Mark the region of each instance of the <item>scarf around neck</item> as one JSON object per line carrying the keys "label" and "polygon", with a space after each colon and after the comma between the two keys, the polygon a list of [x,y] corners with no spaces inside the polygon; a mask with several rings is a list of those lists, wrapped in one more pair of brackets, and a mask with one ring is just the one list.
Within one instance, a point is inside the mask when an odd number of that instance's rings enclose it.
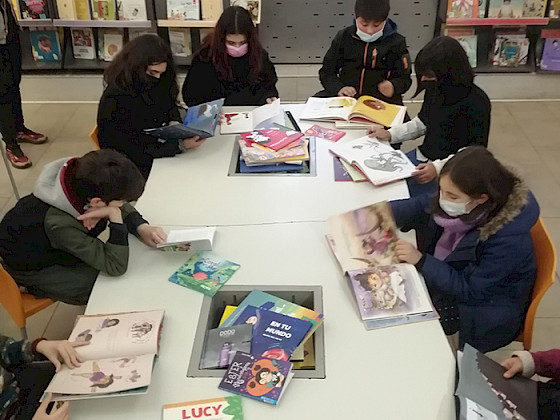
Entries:
{"label": "scarf around neck", "polygon": [[435,223],[443,228],[443,232],[436,244],[434,255],[438,260],[444,261],[453,251],[464,236],[473,229],[477,227],[477,222],[480,218],[473,221],[465,222],[460,217],[452,218],[434,214],[434,219]]}

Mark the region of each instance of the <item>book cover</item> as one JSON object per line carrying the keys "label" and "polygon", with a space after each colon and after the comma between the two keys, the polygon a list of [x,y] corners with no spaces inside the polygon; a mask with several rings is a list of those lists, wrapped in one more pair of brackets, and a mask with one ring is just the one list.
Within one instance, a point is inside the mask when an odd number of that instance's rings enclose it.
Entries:
{"label": "book cover", "polygon": [[480,18],[485,18],[487,14],[487,10],[488,0],[478,0],[478,13],[477,17]]}
{"label": "book cover", "polygon": [[[48,4],[48,0],[19,0],[19,9],[21,14],[21,18],[25,20],[30,19],[48,19],[52,17],[49,8]],[[53,61],[51,60],[45,60],[48,61]]]}
{"label": "book cover", "polygon": [[91,0],[92,19],[97,20],[116,20],[116,7],[115,0]]}
{"label": "book cover", "polygon": [[76,13],[77,19],[82,20],[90,20],[91,18],[90,5],[89,0],[73,0],[74,2]]}
{"label": "book cover", "polygon": [[223,326],[222,325],[227,318],[234,312],[237,307],[237,306],[230,305],[226,305],[222,314],[222,316],[219,323],[219,326]]}
{"label": "book cover", "polygon": [[251,325],[253,328],[253,335],[251,341],[251,354],[265,358],[281,360],[289,360],[292,355],[312,326],[310,321],[304,320],[250,305],[249,304],[237,318],[234,325]]}
{"label": "book cover", "polygon": [[235,395],[226,397],[171,404],[167,404],[163,406],[163,420],[180,420],[200,418],[210,420],[243,420],[242,402],[240,396]]}
{"label": "book cover", "polygon": [[500,50],[498,64],[499,66],[510,67],[515,67],[527,64],[529,48],[529,39],[525,37],[509,37],[505,36],[500,43]]}
{"label": "book cover", "polygon": [[347,271],[352,289],[362,320],[400,317],[413,314],[430,312],[433,310],[429,297],[422,286],[420,278],[415,267],[409,264],[396,264],[388,266],[379,266]]}
{"label": "book cover", "polygon": [[524,0],[523,9],[523,17],[544,17],[546,9],[547,0]]}
{"label": "book cover", "polygon": [[547,38],[545,40],[542,58],[541,65],[541,69],[549,71],[560,71],[560,39],[556,38]]}
{"label": "book cover", "polygon": [[219,289],[230,279],[240,267],[239,264],[223,259],[215,255],[205,251],[201,251],[196,253],[168,279],[172,282],[197,291],[209,296],[214,296]]}
{"label": "book cover", "polygon": [[560,18],[560,0],[550,0],[549,18],[554,19]]}
{"label": "book cover", "polygon": [[308,140],[299,139],[287,147],[276,152],[272,151],[272,150],[260,147],[258,145],[248,146],[244,140],[240,139],[238,142],[243,159],[247,166],[270,164],[291,161],[305,161],[309,160]]}
{"label": "book cover", "polygon": [[328,218],[328,229],[331,247],[334,247],[333,251],[344,273],[353,269],[360,269],[372,266],[382,266],[399,263],[395,251],[395,246],[398,239],[396,226],[388,203],[381,202]]}
{"label": "book cover", "polygon": [[200,251],[211,251],[213,246],[213,242],[216,230],[216,227],[208,227],[204,228],[192,229],[172,230],[168,232],[166,242],[158,244],[156,248],[166,251],[186,251],[193,249]]}
{"label": "book cover", "polygon": [[58,33],[56,30],[50,31],[30,30],[30,37],[33,56],[35,61],[57,62],[61,60],[60,46]]}
{"label": "book cover", "polygon": [[447,18],[469,18],[478,17],[478,0],[448,0],[448,7]]}
{"label": "book cover", "polygon": [[289,173],[298,172],[304,170],[304,163],[286,163],[279,163],[264,165],[256,165],[248,166],[245,162],[241,155],[239,165],[239,173],[266,173],[291,172]]}
{"label": "book cover", "polygon": [[269,129],[264,129],[256,130],[246,133],[242,133],[241,136],[246,142],[248,146],[252,146],[255,143],[261,146],[263,146],[276,152],[279,150],[284,148],[304,136],[304,134],[300,132],[291,130],[285,131],[281,130],[278,128],[273,128]]}
{"label": "book cover", "polygon": [[18,0],[11,0],[11,2],[15,15],[18,19],[21,18],[20,10],[18,2]]}
{"label": "book cover", "polygon": [[72,28],[71,31],[72,46],[74,58],[79,59],[95,59],[96,57],[94,42],[94,38],[93,33],[91,28]]}
{"label": "book cover", "polygon": [[531,379],[519,376],[507,379],[502,376],[505,370],[502,366],[468,344],[465,344],[462,354],[458,354],[459,378],[458,386],[455,395],[459,396],[460,404],[459,419],[466,420],[475,418],[494,419],[514,419],[535,420],[539,419],[538,410],[537,383]]}
{"label": "book cover", "polygon": [[207,331],[205,344],[202,356],[200,362],[200,369],[223,368],[228,367],[235,353],[239,351],[248,353],[252,352],[251,341],[253,326],[248,324],[226,327],[221,327]]}
{"label": "book cover", "polygon": [[192,54],[191,43],[190,31],[187,29],[183,29],[169,28],[169,37],[170,45],[172,52],[175,57],[186,57]]}
{"label": "book cover", "polygon": [[306,134],[321,138],[335,142],[341,139],[346,133],[343,131],[327,128],[318,125],[314,125],[304,132]]}
{"label": "book cover", "polygon": [[117,0],[117,12],[119,20],[138,21],[144,21],[148,20],[147,15],[146,4],[145,0]]}
{"label": "book cover", "polygon": [[67,20],[76,20],[77,17],[74,0],[57,0],[56,3],[57,4],[58,16],[60,19]]}
{"label": "book cover", "polygon": [[103,40],[103,57],[105,61],[111,61],[119,53],[122,48],[123,44],[123,34],[115,32],[102,32]]}
{"label": "book cover", "polygon": [[333,160],[334,174],[335,181],[340,182],[352,181],[352,177],[350,176],[348,172],[342,164],[339,158],[335,156],[333,156]]}
{"label": "book cover", "polygon": [[167,18],[171,20],[200,20],[200,0],[167,0]]}
{"label": "book cover", "polygon": [[[201,12],[202,20],[217,21],[220,17],[223,11],[223,4],[222,0],[201,0]],[[201,35],[201,41],[203,38]]]}
{"label": "book cover", "polygon": [[464,36],[453,36],[461,45],[465,51],[468,57],[470,66],[474,69],[477,65],[477,35],[466,35]]}
{"label": "book cover", "polygon": [[523,8],[524,0],[490,0],[489,5],[488,17],[491,18],[505,18],[503,19],[519,18],[523,17]]}
{"label": "book cover", "polygon": [[275,405],[279,402],[291,374],[292,363],[285,361],[262,358],[247,353],[237,352],[234,357],[227,371],[219,385],[219,389],[258,400],[264,402]]}
{"label": "book cover", "polygon": [[261,0],[230,0],[230,6],[239,6],[247,9],[250,15],[252,20],[255,25],[260,24],[261,20]]}
{"label": "book cover", "polygon": [[[352,165],[343,160],[339,159],[341,163],[344,168],[348,173],[352,179],[353,182],[368,182],[368,179],[362,172]],[[337,156],[332,156],[335,157]]]}

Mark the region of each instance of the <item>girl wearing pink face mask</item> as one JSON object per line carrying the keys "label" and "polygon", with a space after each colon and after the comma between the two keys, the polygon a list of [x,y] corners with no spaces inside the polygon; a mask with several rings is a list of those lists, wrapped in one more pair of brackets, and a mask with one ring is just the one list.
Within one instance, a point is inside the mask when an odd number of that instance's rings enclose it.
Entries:
{"label": "girl wearing pink face mask", "polygon": [[226,9],[220,17],[212,34],[204,40],[201,47],[194,55],[192,64],[182,88],[183,98],[187,105],[191,106],[221,98],[225,98],[225,105],[240,106],[245,105],[261,105],[271,102],[278,97],[278,92],[275,86],[278,79],[273,65],[259,41],[257,31],[247,10],[237,5]]}

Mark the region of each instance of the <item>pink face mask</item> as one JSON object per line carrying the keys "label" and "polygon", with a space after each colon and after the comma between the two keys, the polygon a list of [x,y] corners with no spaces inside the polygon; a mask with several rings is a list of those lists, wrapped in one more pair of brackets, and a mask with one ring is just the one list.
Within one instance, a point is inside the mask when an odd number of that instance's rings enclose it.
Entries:
{"label": "pink face mask", "polygon": [[229,55],[236,58],[244,56],[248,51],[248,43],[246,43],[238,47],[230,45],[226,45],[226,50]]}

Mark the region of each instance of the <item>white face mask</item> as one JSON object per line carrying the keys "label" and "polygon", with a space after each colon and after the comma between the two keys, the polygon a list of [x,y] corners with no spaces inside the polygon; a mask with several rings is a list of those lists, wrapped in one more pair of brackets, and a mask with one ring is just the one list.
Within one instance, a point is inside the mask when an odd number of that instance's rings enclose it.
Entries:
{"label": "white face mask", "polygon": [[363,42],[367,42],[367,43],[376,41],[377,40],[382,36],[385,24],[384,22],[382,29],[381,27],[380,30],[375,33],[371,35],[364,32],[360,30],[357,23],[356,24],[357,30],[356,34]]}
{"label": "white face mask", "polygon": [[448,201],[442,198],[442,194],[440,192],[439,203],[441,209],[451,217],[457,217],[463,215],[469,214],[474,208],[470,210],[466,210],[466,206],[473,201],[472,200],[466,203],[461,203]]}

